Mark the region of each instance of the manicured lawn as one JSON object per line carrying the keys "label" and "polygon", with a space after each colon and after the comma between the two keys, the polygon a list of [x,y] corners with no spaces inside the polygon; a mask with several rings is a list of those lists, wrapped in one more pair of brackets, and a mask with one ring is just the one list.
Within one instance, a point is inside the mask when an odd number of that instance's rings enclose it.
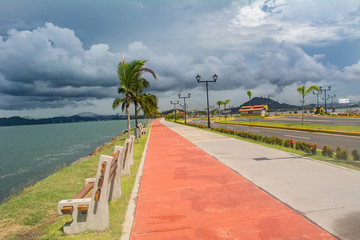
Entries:
{"label": "manicured lawn", "polygon": [[59,216],[57,212],[57,206],[59,201],[63,199],[70,199],[83,188],[85,178],[93,177],[96,173],[98,162],[100,155],[112,155],[115,145],[124,145],[124,141],[127,135],[122,135],[114,141],[103,146],[101,152],[83,161],[60,170],[25,190],[17,196],[12,197],[10,200],[0,205],[0,239],[105,239],[118,239],[121,237],[122,227],[138,169],[145,146],[147,137],[142,137],[139,142],[134,144],[134,166],[131,166],[131,175],[126,177],[121,178],[122,195],[121,199],[115,201],[111,201],[109,205],[110,219],[110,226],[108,230],[103,232],[92,232],[69,236],[63,236],[62,228],[66,222],[71,221],[71,216],[67,215],[63,216]]}

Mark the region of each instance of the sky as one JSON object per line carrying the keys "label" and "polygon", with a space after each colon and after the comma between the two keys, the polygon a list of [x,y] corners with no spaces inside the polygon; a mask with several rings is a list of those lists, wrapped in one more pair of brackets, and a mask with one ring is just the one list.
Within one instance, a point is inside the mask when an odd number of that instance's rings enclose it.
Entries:
{"label": "sky", "polygon": [[[187,96],[188,92],[192,96],[186,100],[190,110],[204,110],[206,106],[205,84],[196,82],[195,76],[199,74],[202,80],[211,80],[215,73],[218,77],[216,83],[209,83],[210,106],[217,107],[216,101],[230,99],[230,106],[236,107],[248,100],[246,90],[252,90],[252,97],[266,96],[283,103],[300,105],[301,97],[296,88],[303,85],[307,87],[314,85],[332,88],[326,94],[334,97],[335,102],[340,98],[349,98],[351,103],[360,103],[360,0],[240,0],[236,1],[220,0],[127,0],[0,0],[0,117],[19,116],[33,118],[68,116],[84,112],[103,114],[122,114],[120,109],[112,110],[112,102],[119,97],[117,90],[118,86],[117,65],[123,60],[146,59],[146,67],[153,69],[157,76],[156,81],[149,73],[143,76],[152,84],[147,91],[159,97],[159,111],[172,109],[171,101],[183,101],[177,95]],[[316,103],[316,95],[308,94],[305,104]]]}

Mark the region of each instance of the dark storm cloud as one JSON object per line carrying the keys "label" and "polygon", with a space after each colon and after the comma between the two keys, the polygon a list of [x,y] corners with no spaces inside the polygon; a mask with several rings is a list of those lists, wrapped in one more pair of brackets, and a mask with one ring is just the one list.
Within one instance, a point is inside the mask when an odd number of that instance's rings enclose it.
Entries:
{"label": "dark storm cloud", "polygon": [[6,36],[0,36],[0,87],[0,109],[11,110],[17,109],[54,108],[60,108],[66,106],[76,106],[96,100],[103,99],[114,99],[117,95],[118,80],[116,71],[118,63],[124,56],[127,62],[136,59],[148,59],[146,66],[154,70],[158,76],[157,80],[152,79],[152,75],[144,75],[151,83],[150,91],[159,92],[188,90],[200,87],[194,77],[198,74],[202,75],[202,80],[210,80],[215,72],[219,77],[217,83],[211,87],[220,94],[225,90],[250,89],[260,88],[264,85],[271,85],[281,92],[286,86],[332,81],[337,78],[358,84],[359,64],[347,67],[342,71],[331,66],[325,66],[318,61],[319,56],[309,56],[299,47],[289,43],[283,42],[269,50],[254,52],[258,59],[251,66],[241,51],[234,51],[213,55],[199,55],[195,53],[191,55],[170,53],[159,53],[149,48],[140,41],[135,41],[129,44],[127,49],[121,52],[113,53],[106,44],[100,44],[92,45],[88,48],[84,48],[83,44],[72,29],[58,27],[51,23],[46,23],[44,27],[39,27],[32,30],[10,30]]}
{"label": "dark storm cloud", "polygon": [[[0,93],[3,99],[0,105],[0,109],[11,109],[12,104],[17,109],[21,108],[25,109],[43,107],[56,106],[55,102],[60,102],[59,106],[71,104],[72,101],[83,101],[86,99],[101,99],[115,96],[118,82],[116,72],[117,65],[121,57],[118,55],[110,53],[107,45],[103,44],[93,45],[87,50],[83,48],[82,43],[72,30],[55,26],[48,22],[44,27],[39,27],[31,31],[24,31],[10,30],[7,36],[0,38],[0,79]],[[22,97],[20,101],[23,104],[13,103],[10,96],[17,96]]]}

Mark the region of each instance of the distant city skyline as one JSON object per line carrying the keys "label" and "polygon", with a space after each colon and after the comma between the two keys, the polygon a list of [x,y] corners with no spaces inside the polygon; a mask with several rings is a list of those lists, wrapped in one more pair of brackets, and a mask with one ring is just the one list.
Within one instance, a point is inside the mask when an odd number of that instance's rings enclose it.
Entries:
{"label": "distant city skyline", "polygon": [[[360,2],[355,0],[321,0],[317,1],[295,0],[229,1],[225,0],[145,1],[108,0],[104,1],[36,0],[0,0],[0,117],[19,116],[36,118],[58,116],[68,116],[83,112],[92,112],[100,114],[124,114],[111,108],[112,102],[117,96],[118,79],[116,69],[120,60],[147,59],[146,66],[154,70],[159,79],[144,75],[151,83],[150,92],[159,98],[159,111],[172,109],[170,102],[179,100],[178,93],[184,96],[191,92],[191,98],[186,100],[190,109],[203,110],[206,106],[205,84],[198,84],[195,77],[198,73],[203,80],[211,80],[213,73],[218,75],[217,83],[209,83],[210,106],[215,106],[218,100],[231,99],[230,106],[239,106],[248,99],[246,91],[251,89],[253,97],[267,96],[282,103],[300,105],[301,99],[295,88],[301,85],[310,86],[315,84],[324,88],[331,86],[330,96],[336,94],[336,99],[349,98],[351,103],[359,103],[360,96]],[[308,94],[305,104],[316,103],[316,95]]]}

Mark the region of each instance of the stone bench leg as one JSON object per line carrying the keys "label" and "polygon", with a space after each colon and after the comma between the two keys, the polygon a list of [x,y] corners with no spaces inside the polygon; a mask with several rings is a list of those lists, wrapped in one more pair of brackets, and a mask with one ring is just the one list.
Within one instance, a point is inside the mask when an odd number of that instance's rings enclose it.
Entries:
{"label": "stone bench leg", "polygon": [[[127,176],[131,175],[130,174],[130,166],[127,155],[129,154],[125,152],[125,147],[120,146],[116,146],[115,149],[116,150],[118,150],[122,152],[121,156],[120,167],[120,177]],[[126,145],[126,141],[127,141],[126,139],[125,143]]]}
{"label": "stone bench leg", "polygon": [[116,174],[114,178],[110,184],[109,191],[109,201],[114,200],[121,198],[121,161],[122,163],[121,159],[123,154],[123,147],[119,146],[115,146],[115,150],[113,151],[119,151],[119,153],[117,163]]}

